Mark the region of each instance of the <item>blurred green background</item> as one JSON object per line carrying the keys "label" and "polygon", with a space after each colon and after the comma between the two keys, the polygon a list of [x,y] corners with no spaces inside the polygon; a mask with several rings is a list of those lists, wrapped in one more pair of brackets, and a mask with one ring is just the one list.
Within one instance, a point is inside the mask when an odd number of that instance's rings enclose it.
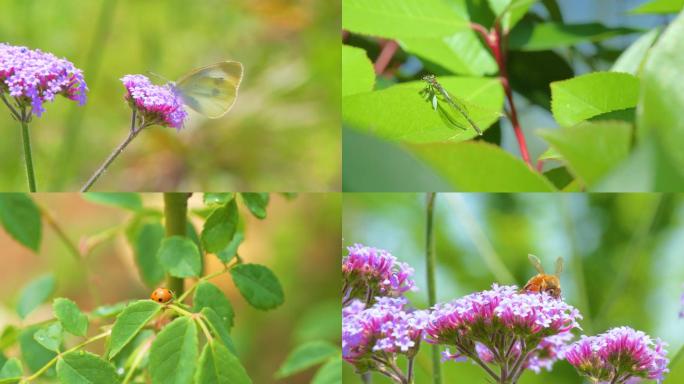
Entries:
{"label": "blurred green background", "polygon": [[[211,280],[226,293],[235,310],[235,325],[231,331],[240,359],[254,383],[309,383],[318,366],[295,376],[276,381],[272,376],[294,347],[308,340],[326,340],[338,345],[340,336],[339,267],[335,257],[340,251],[341,195],[336,193],[322,194],[300,194],[293,200],[272,193],[265,220],[257,220],[241,206],[241,220],[245,220],[245,240],[240,247],[240,255],[247,262],[263,264],[273,270],[282,284],[286,302],[275,310],[259,311],[248,305],[234,286],[228,274]],[[38,255],[21,246],[0,229],[0,331],[10,324],[22,324],[14,309],[20,289],[31,280],[50,271],[57,276],[57,296],[71,298],[86,312],[100,305],[148,298],[152,290],[143,284],[135,265],[131,248],[125,238],[122,225],[133,214],[128,210],[87,202],[78,194],[34,194],[34,201],[49,211],[65,232],[83,250],[90,247],[91,251],[78,262],[47,224],[43,224],[43,239]],[[26,326],[52,317],[51,303],[47,303],[35,311],[22,323]],[[143,194],[145,208],[162,209],[162,194]],[[222,268],[215,256],[209,254],[206,258],[205,272],[209,274]],[[190,209],[203,207],[202,194],[194,193],[189,202]],[[102,343],[96,343],[86,349],[99,353],[103,351]],[[8,357],[18,355],[17,347],[2,352]],[[202,220],[193,219],[195,226],[199,231]],[[94,323],[90,325],[91,332],[97,332]],[[104,242],[107,233],[114,236]]]}
{"label": "blurred green background", "polygon": [[[669,342],[669,358],[673,357],[684,343],[684,319],[678,319],[684,279],[684,195],[651,194],[437,194],[435,213],[435,238],[437,261],[437,301],[448,301],[475,291],[488,289],[493,282],[522,285],[535,273],[526,256],[529,252],[539,256],[547,270],[553,270],[555,259],[560,256],[565,259],[565,270],[561,276],[563,292],[566,301],[580,310],[584,317],[581,325],[587,334],[596,334],[616,326],[630,326]],[[426,194],[377,194],[345,193],[343,199],[343,245],[348,246],[355,242],[386,249],[416,269],[415,278],[419,290],[408,297],[416,308],[427,307],[427,290],[425,274],[425,248]],[[443,363],[445,383],[485,383],[486,374],[473,363]],[[532,371],[524,373],[520,383],[576,383],[583,382],[567,362],[557,362],[552,372],[535,375]],[[430,348],[423,347],[417,359],[416,384],[431,383]],[[680,360],[671,370],[664,383],[684,383],[684,362]],[[344,363],[344,383],[361,383],[350,364]],[[379,375],[373,377],[373,383],[388,383]]]}
{"label": "blurred green background", "polygon": [[[246,67],[236,106],[223,118],[208,121],[195,113],[180,132],[167,128],[153,127],[139,136],[96,185],[93,190],[138,191],[200,190],[318,191],[339,190],[341,159],[339,119],[340,59],[339,38],[341,10],[339,2],[308,0],[87,0],[0,0],[0,42],[37,48],[68,59],[83,70],[90,90],[87,103],[83,108],[61,98],[46,107],[47,113],[31,122],[38,191],[76,191],[115,147],[127,136],[131,113],[123,99],[124,89],[119,79],[126,74],[154,72],[170,79],[176,79],[195,68],[227,59],[241,61]],[[23,165],[19,125],[0,109],[0,128],[4,132],[0,144],[0,190],[27,190]]]}

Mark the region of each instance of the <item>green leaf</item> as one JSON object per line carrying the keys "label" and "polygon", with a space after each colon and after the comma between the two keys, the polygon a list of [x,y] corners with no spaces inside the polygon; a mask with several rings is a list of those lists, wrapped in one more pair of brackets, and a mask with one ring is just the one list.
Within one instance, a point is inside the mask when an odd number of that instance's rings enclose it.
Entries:
{"label": "green leaf", "polygon": [[265,266],[256,264],[239,264],[232,268],[230,271],[235,284],[249,304],[258,309],[265,310],[272,309],[280,305],[284,302],[284,294],[281,286],[277,278],[273,272]]}
{"label": "green leaf", "polygon": [[237,254],[238,248],[244,239],[244,235],[242,231],[238,230],[233,237],[233,238],[226,248],[217,253],[216,255],[224,264],[227,263],[234,258]]}
{"label": "green leaf", "polygon": [[203,193],[203,200],[205,205],[224,205],[234,199],[236,193],[230,192],[224,193]]}
{"label": "green leaf", "polygon": [[375,76],[372,64],[368,58],[365,50],[359,48],[343,45],[342,52],[342,96],[358,93],[372,91],[375,81]]}
{"label": "green leaf", "polygon": [[61,325],[58,321],[54,323],[49,325],[41,328],[36,331],[34,335],[34,339],[41,345],[45,348],[52,351],[59,352],[59,350],[63,340],[63,330]]}
{"label": "green leaf", "polygon": [[117,355],[152,318],[157,315],[162,308],[162,306],[154,301],[150,300],[139,300],[129,305],[118,315],[113,327],[110,341],[108,357],[111,359]]}
{"label": "green leaf", "polygon": [[197,373],[195,381],[198,383],[209,384],[252,384],[251,380],[237,358],[222,344],[214,340],[210,340],[205,346],[199,360],[199,369]]}
{"label": "green leaf", "polygon": [[37,252],[39,248],[41,239],[41,215],[39,209],[28,195],[17,193],[4,193],[0,195],[0,220],[6,232],[15,240],[33,251]]}
{"label": "green leaf", "polygon": [[[415,143],[452,141],[456,142],[474,138],[478,134],[469,126],[467,120],[445,102],[438,102],[438,111],[434,110],[431,102],[426,101],[419,93],[425,86],[424,82],[407,82],[383,90],[343,97],[342,112],[344,122],[355,129],[370,133],[387,140]],[[498,79],[483,78],[444,77],[437,81],[453,96],[464,102],[470,117],[484,131],[499,118],[503,103],[503,91]]]}
{"label": "green leaf", "polygon": [[226,205],[216,208],[206,220],[203,227],[201,237],[205,250],[210,253],[217,253],[224,249],[231,241],[234,237],[238,222],[238,212],[235,200],[233,200]]}
{"label": "green leaf", "polygon": [[655,139],[654,137],[646,137],[630,154],[628,158],[623,161],[596,185],[592,187],[592,191],[601,192],[678,192],[684,190],[684,175],[681,168],[677,167]]}
{"label": "green leaf", "polygon": [[334,356],[339,355],[340,351],[339,348],[326,341],[312,341],[301,345],[296,348],[291,352],[275,374],[275,378],[282,378],[287,377],[305,370],[313,366],[321,363]]}
{"label": "green leaf", "polygon": [[201,256],[198,248],[194,242],[187,237],[179,236],[172,236],[163,239],[157,256],[160,263],[169,274],[173,276],[182,278],[187,277],[195,277],[200,275],[201,271]]}
{"label": "green leaf", "polygon": [[427,36],[446,36],[462,30],[469,29],[469,22],[454,11],[447,2],[440,0],[342,0],[342,28],[357,33],[388,38]]}
{"label": "green leaf", "polygon": [[132,230],[129,235],[129,241],[133,250],[135,259],[141,279],[149,287],[154,287],[164,278],[164,270],[157,257],[158,252],[165,234],[164,228],[158,220],[152,222],[145,222],[141,223]]}
{"label": "green leaf", "polygon": [[106,205],[110,205],[135,211],[140,211],[143,207],[141,196],[135,193],[125,193],[103,192],[89,192],[83,194],[84,199],[92,202]]}
{"label": "green leaf", "polygon": [[634,14],[661,14],[678,13],[684,6],[684,0],[652,0],[652,1],[642,4],[636,7],[629,11],[629,13]]}
{"label": "green leaf", "polygon": [[479,76],[493,74],[499,69],[489,50],[472,30],[467,30],[446,36],[434,37],[404,37],[399,41],[402,49],[421,58],[429,63],[437,64],[452,73],[464,75]]}
{"label": "green leaf", "polygon": [[225,326],[229,329],[233,327],[234,311],[232,305],[225,295],[218,287],[211,283],[204,280],[203,282],[199,283],[195,291],[193,299],[193,311],[198,312],[203,308],[207,307],[211,308],[219,315]]}
{"label": "green leaf", "polygon": [[542,131],[541,136],[545,138],[562,156],[575,176],[581,179],[585,185],[590,186],[597,182],[619,163],[626,158],[629,152],[632,138],[632,126],[628,123],[604,121],[606,122],[586,123],[570,128]]}
{"label": "green leaf", "polygon": [[639,80],[634,76],[626,73],[604,72],[596,72],[563,81],[551,82],[552,100],[552,110],[555,120],[562,126],[571,126],[595,116],[614,111],[635,107],[639,94]]}
{"label": "green leaf", "polygon": [[83,314],[75,302],[65,298],[58,298],[53,301],[53,311],[56,317],[60,322],[66,331],[78,336],[86,336],[88,325],[88,320],[87,315]]}
{"label": "green leaf", "polygon": [[510,30],[520,21],[530,8],[537,0],[487,0],[494,14],[501,18],[501,24],[504,30]]}
{"label": "green leaf", "polygon": [[128,302],[121,302],[110,305],[99,306],[90,312],[91,316],[100,317],[107,318],[105,317],[118,316],[126,307]]}
{"label": "green leaf", "polygon": [[[45,348],[34,339],[34,335],[40,329],[36,325],[23,330],[19,336],[19,344],[21,351],[21,359],[32,373],[40,369],[56,356],[56,353]],[[48,377],[54,375],[54,370],[51,366],[47,373]]]}
{"label": "green leaf", "polygon": [[607,27],[599,23],[575,24],[569,24],[550,22],[533,24],[528,22],[522,22],[516,28],[512,30],[509,39],[509,49],[514,50],[524,50],[528,51],[541,50],[546,50],[565,46],[569,46],[585,42],[596,42],[623,35],[639,32],[640,30],[631,28],[617,27]]}
{"label": "green leaf", "polygon": [[22,365],[20,360],[16,358],[9,358],[5,363],[1,365],[0,374],[0,383],[9,383],[16,382],[8,379],[20,379],[23,375],[23,370]]}
{"label": "green leaf", "polygon": [[311,384],[338,384],[342,382],[342,359],[339,357],[330,360],[319,369],[312,379]]}
{"label": "green leaf", "polygon": [[266,216],[266,208],[268,204],[269,200],[269,193],[241,193],[241,195],[245,204],[253,215],[259,219],[264,219]]}
{"label": "green leaf", "polygon": [[650,49],[657,39],[661,31],[661,28],[655,28],[640,37],[633,43],[620,55],[611,68],[611,71],[629,73],[633,75],[638,75],[640,71],[642,64],[645,60]]}
{"label": "green leaf", "polygon": [[667,156],[670,157],[676,168],[684,170],[684,153],[681,149],[681,144],[684,140],[684,119],[682,119],[682,107],[684,103],[684,89],[680,80],[684,77],[684,38],[684,12],[670,24],[652,49],[642,71],[642,87],[637,110],[637,125],[640,138],[648,133],[653,133],[658,139]]}
{"label": "green leaf", "polygon": [[66,354],[57,362],[57,375],[62,383],[75,384],[115,384],[120,382],[113,366],[96,355],[85,351],[75,351]]}
{"label": "green leaf", "polygon": [[212,332],[221,339],[221,340],[232,353],[237,353],[225,322],[221,318],[212,308],[208,307],[204,307],[200,312],[204,317],[207,321],[207,323]]}
{"label": "green leaf", "polygon": [[0,334],[0,351],[3,351],[8,348],[14,345],[17,341],[20,330],[17,326],[11,325],[7,325]]}
{"label": "green leaf", "polygon": [[415,145],[408,147],[414,154],[431,166],[459,191],[496,192],[555,191],[553,185],[539,174],[531,169],[521,160],[506,152],[497,146],[480,142],[468,142],[464,143],[442,143]]}
{"label": "green leaf", "polygon": [[194,373],[198,352],[198,345],[197,330],[194,322],[186,317],[181,317],[176,319],[164,328],[158,335],[152,344],[150,351],[149,364],[149,372],[152,379],[152,383],[169,384],[181,384],[190,383]]}
{"label": "green leaf", "polygon": [[53,293],[55,289],[55,277],[51,274],[47,274],[33,280],[24,287],[20,294],[17,306],[17,313],[22,319],[47,300]]}

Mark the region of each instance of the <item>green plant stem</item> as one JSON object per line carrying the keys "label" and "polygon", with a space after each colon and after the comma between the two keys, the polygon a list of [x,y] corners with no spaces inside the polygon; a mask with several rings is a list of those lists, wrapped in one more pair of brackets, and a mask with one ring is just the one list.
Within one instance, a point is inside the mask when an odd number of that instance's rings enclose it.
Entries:
{"label": "green plant stem", "polygon": [[[88,77],[88,84],[91,89],[95,89],[102,65],[102,57],[111,45],[106,43],[110,34],[119,2],[118,0],[101,0],[101,7],[97,20],[94,20],[95,31],[90,44],[85,62],[84,72]],[[67,180],[66,175],[71,175],[75,164],[74,158],[83,153],[77,149],[81,146],[80,140],[83,118],[88,108],[83,108],[74,104],[64,123],[65,127],[64,137],[55,163],[60,164],[60,172],[54,172],[51,182],[51,190],[63,190],[62,186]]]}
{"label": "green plant stem", "polygon": [[168,304],[168,308],[174,311],[183,316],[193,317],[194,315],[193,313],[186,310],[182,308],[177,305],[173,304],[169,305]]}
{"label": "green plant stem", "polygon": [[639,258],[646,243],[649,239],[649,235],[658,218],[661,211],[663,195],[655,193],[650,212],[643,216],[644,220],[640,224],[631,238],[626,254],[622,256],[619,270],[613,276],[613,283],[610,289],[606,295],[602,305],[596,316],[596,321],[603,323],[608,315],[613,306],[625,292],[625,285],[627,285],[629,276],[636,272],[637,264]]}
{"label": "green plant stem", "polygon": [[106,170],[109,166],[125,149],[136,136],[141,132],[144,127],[136,127],[136,109],[133,109],[132,116],[131,127],[128,135],[124,141],[115,148],[101,165],[89,179],[81,189],[81,192],[87,192]]}
{"label": "green plant stem", "polygon": [[222,274],[227,272],[233,267],[239,263],[235,262],[226,266],[223,270],[215,272],[211,274],[204,276],[201,278],[178,298],[177,301],[181,302],[197,287],[200,282],[209,280]]}
{"label": "green plant stem", "polygon": [[[164,193],[164,210],[166,237],[177,236],[186,236],[187,220],[187,203],[190,193]],[[184,279],[167,275],[167,288],[172,290],[178,296],[186,297],[183,295],[184,285]]]}
{"label": "green plant stem", "polygon": [[59,353],[52,359],[32,375],[21,380],[22,383],[27,383],[39,377],[49,369],[53,365],[64,355],[71,352],[75,351],[89,344],[106,337],[111,334],[111,329],[105,332],[92,337],[77,345],[63,352]]}
{"label": "green plant stem", "polygon": [[30,192],[36,192],[36,188],[35,175],[32,156],[31,142],[29,129],[27,120],[28,118],[25,110],[21,110],[21,115],[22,139],[23,144],[25,164],[29,189]]}
{"label": "green plant stem", "polygon": [[138,367],[144,356],[151,346],[151,341],[146,341],[143,345],[137,352],[136,356],[127,373],[122,383],[123,384],[127,384],[131,379],[137,367]]}
{"label": "green plant stem", "polygon": [[[428,293],[428,302],[430,307],[436,304],[436,280],[435,276],[436,256],[434,250],[434,235],[433,230],[435,198],[436,200],[436,193],[432,192],[427,194],[426,221],[426,266]],[[440,347],[436,344],[432,346],[432,375],[434,384],[441,384],[442,380],[441,374]]]}
{"label": "green plant stem", "polygon": [[566,235],[570,246],[571,253],[569,262],[570,262],[577,292],[579,303],[578,308],[584,317],[583,327],[587,334],[593,334],[594,327],[588,293],[586,287],[586,282],[584,276],[584,271],[581,258],[578,247],[574,224],[569,203],[570,198],[563,195],[559,195],[561,200],[560,205],[562,212]]}
{"label": "green plant stem", "polygon": [[486,235],[474,216],[470,212],[468,207],[459,194],[449,196],[447,200],[450,204],[466,231],[468,236],[474,244],[483,260],[490,271],[500,284],[513,284],[515,280],[512,274],[505,265],[489,241]]}
{"label": "green plant stem", "polygon": [[679,349],[678,351],[671,360],[668,366],[673,368],[675,367],[677,362],[684,356],[684,345],[682,345]]}
{"label": "green plant stem", "polygon": [[207,326],[204,321],[205,321],[204,317],[200,314],[196,314],[191,318],[199,325],[203,332],[207,340],[208,341],[214,340]]}

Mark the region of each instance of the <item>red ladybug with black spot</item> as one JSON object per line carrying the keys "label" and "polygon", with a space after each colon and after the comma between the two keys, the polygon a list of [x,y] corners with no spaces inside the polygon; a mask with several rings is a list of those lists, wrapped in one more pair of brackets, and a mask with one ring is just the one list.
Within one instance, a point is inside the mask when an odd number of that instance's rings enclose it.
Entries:
{"label": "red ladybug with black spot", "polygon": [[152,292],[150,299],[159,303],[167,303],[171,301],[174,297],[174,295],[172,291],[168,289],[159,287]]}

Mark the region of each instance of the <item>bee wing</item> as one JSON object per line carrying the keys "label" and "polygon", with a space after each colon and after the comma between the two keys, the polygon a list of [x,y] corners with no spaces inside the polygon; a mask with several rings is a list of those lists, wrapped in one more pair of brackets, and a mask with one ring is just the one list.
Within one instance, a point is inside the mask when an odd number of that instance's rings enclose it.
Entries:
{"label": "bee wing", "polygon": [[559,276],[563,269],[563,259],[564,258],[560,257],[556,260],[556,264],[555,275],[558,276]]}
{"label": "bee wing", "polygon": [[541,264],[541,262],[539,258],[534,255],[530,254],[528,254],[528,258],[529,260],[537,271],[542,274],[544,274],[544,270]]}

